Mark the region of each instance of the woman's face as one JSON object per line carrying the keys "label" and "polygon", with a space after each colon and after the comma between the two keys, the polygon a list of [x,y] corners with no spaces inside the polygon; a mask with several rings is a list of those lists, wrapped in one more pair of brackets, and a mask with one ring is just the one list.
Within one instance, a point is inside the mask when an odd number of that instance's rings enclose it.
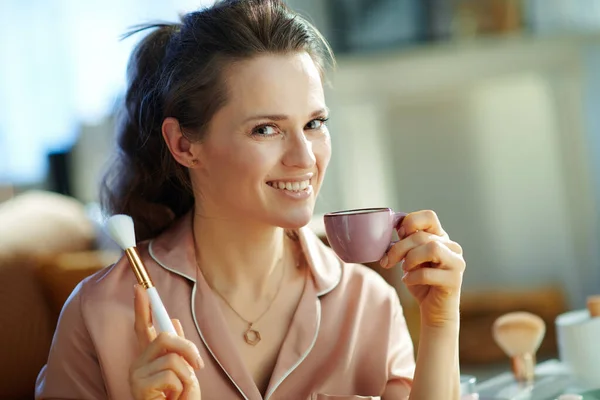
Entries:
{"label": "woman's face", "polygon": [[309,55],[303,52],[283,55],[265,55],[233,64],[225,75],[229,101],[212,119],[206,136],[199,146],[200,167],[192,173],[192,178],[201,200],[202,215],[211,218],[224,218],[288,228],[296,228],[306,225],[312,216],[317,194],[321,186],[331,154],[330,136],[325,122],[328,117],[321,78],[318,69]]}

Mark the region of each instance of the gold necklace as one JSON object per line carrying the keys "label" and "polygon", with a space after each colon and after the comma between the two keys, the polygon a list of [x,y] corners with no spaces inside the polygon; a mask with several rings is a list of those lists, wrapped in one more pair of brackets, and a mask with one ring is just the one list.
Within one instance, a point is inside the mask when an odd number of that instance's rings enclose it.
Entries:
{"label": "gold necklace", "polygon": [[252,346],[256,346],[262,339],[259,331],[253,328],[253,325],[259,322],[262,317],[268,312],[278,295],[282,286],[283,279],[285,274],[285,268],[281,267],[282,269],[281,277],[275,294],[264,311],[253,321],[249,321],[240,314],[221,293],[208,283],[208,280],[205,279],[210,288],[222,299],[237,316],[247,324],[248,324],[247,329],[243,332],[243,337],[246,343]]}
{"label": "gold necklace", "polygon": [[[275,294],[269,303],[267,307],[254,321],[250,321],[243,317],[230,303],[223,295],[210,284],[198,262],[198,253],[195,238],[194,239],[194,247],[196,258],[197,269],[202,273],[205,281],[212,291],[218,295],[236,315],[248,325],[243,334],[243,337],[246,343],[252,346],[256,346],[262,339],[259,331],[253,328],[254,324],[258,323],[261,318],[268,312],[278,295],[282,286],[283,280],[285,273],[285,268],[281,267],[282,269],[281,277]],[[283,258],[283,254],[278,262],[279,264]],[[299,267],[300,263],[298,262],[296,266]]]}

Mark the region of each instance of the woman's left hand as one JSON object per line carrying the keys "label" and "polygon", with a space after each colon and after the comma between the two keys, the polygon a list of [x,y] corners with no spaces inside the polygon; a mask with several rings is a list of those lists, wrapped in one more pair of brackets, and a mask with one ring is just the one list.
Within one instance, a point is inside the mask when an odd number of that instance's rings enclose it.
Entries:
{"label": "woman's left hand", "polygon": [[400,241],[393,245],[381,261],[382,267],[389,268],[401,262],[404,273],[402,280],[420,305],[422,326],[443,327],[450,324],[456,326],[459,321],[459,307],[463,273],[466,266],[461,246],[457,243],[450,240],[447,233],[443,229],[435,212],[428,210],[408,214],[403,220],[398,231]]}

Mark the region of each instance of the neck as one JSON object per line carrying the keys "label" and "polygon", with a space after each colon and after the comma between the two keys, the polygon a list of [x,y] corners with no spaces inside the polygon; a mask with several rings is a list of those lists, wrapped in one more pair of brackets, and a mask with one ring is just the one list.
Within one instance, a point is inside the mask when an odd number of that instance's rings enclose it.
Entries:
{"label": "neck", "polygon": [[250,291],[257,297],[263,296],[281,276],[281,267],[288,267],[294,263],[295,258],[288,245],[285,233],[282,228],[247,223],[238,220],[218,218],[207,218],[196,212],[193,219],[193,228],[198,265],[210,285],[222,293],[237,291]]}

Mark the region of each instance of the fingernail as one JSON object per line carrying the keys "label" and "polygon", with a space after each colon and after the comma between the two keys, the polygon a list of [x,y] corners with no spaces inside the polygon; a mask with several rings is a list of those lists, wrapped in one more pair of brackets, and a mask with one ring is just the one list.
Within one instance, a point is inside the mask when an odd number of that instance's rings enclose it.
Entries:
{"label": "fingernail", "polygon": [[196,360],[196,369],[200,369],[204,367],[204,364],[202,359],[199,355]]}
{"label": "fingernail", "polygon": [[404,266],[405,259],[404,258],[400,260],[399,265],[400,268],[403,268]]}
{"label": "fingernail", "polygon": [[404,281],[407,276],[409,272],[407,271],[405,271],[402,276],[401,280]]}
{"label": "fingernail", "polygon": [[398,235],[400,239],[403,239],[406,232],[405,228],[402,225],[398,231]]}
{"label": "fingernail", "polygon": [[389,256],[385,255],[384,256],[380,261],[380,263],[381,267],[386,268],[388,263],[388,257]]}
{"label": "fingernail", "polygon": [[133,289],[134,287],[134,296],[133,294],[134,299],[136,298],[137,288],[138,284],[136,284],[138,283],[134,284]]}

